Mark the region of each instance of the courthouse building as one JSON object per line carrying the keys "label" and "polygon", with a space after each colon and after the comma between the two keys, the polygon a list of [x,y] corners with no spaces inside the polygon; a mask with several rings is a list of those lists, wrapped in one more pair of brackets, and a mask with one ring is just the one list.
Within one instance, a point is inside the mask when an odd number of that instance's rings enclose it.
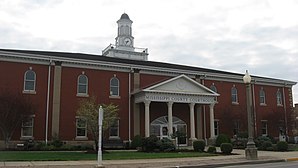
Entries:
{"label": "courthouse building", "polygon": [[[13,136],[14,141],[33,139],[37,141],[50,141],[52,137],[57,136],[66,143],[79,143],[93,141],[87,129],[87,123],[76,114],[79,105],[79,101],[94,95],[99,103],[113,103],[119,106],[118,120],[109,127],[107,139],[118,139],[124,142],[131,141],[136,134],[145,137],[155,135],[161,138],[168,137],[177,131],[185,133],[186,137],[177,141],[181,145],[188,145],[195,139],[211,139],[222,133],[231,136],[247,132],[246,87],[243,81],[245,69],[240,73],[236,73],[190,66],[161,62],[149,61],[148,49],[135,47],[132,32],[132,22],[125,12],[118,21],[118,31],[115,44],[110,45],[102,51],[101,55],[86,54],[80,53],[40,51],[13,49],[0,49],[0,90],[10,90],[17,91],[23,95],[29,96],[37,107],[30,119],[23,121],[22,125],[15,132]],[[292,122],[291,114],[293,113],[292,88],[297,82],[258,76],[252,76],[253,115],[255,136],[270,136],[278,138],[282,134],[292,135]]]}

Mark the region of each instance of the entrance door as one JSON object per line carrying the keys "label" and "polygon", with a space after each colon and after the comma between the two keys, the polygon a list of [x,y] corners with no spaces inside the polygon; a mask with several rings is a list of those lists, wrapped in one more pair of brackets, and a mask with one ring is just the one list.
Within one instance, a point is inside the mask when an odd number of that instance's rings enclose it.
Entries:
{"label": "entrance door", "polygon": [[[163,116],[156,119],[151,123],[150,134],[151,135],[155,135],[161,139],[166,138],[171,138],[168,134],[168,123],[167,116]],[[179,133],[180,137],[176,139],[177,145],[179,144],[179,146],[187,146],[187,127],[186,123],[182,120],[178,118],[173,116],[173,133]]]}

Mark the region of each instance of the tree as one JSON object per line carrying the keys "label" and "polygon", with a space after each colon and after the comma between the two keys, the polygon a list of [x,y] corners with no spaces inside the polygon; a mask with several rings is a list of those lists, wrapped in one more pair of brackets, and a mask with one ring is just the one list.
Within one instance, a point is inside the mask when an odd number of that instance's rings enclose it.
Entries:
{"label": "tree", "polygon": [[87,128],[89,133],[90,132],[93,138],[95,143],[96,149],[98,149],[98,132],[99,134],[98,125],[98,121],[99,107],[102,106],[104,111],[103,124],[102,128],[104,133],[109,127],[109,124],[116,120],[118,118],[118,114],[119,108],[118,110],[118,105],[114,105],[113,103],[108,104],[97,104],[95,95],[90,97],[91,98],[87,98],[80,101],[78,111],[77,109],[76,115],[77,115],[85,119],[87,123]]}
{"label": "tree", "polygon": [[18,93],[15,94],[11,92],[5,91],[4,91],[0,93],[0,133],[1,133],[5,143],[6,148],[10,147],[8,145],[16,129],[20,127],[23,120],[24,120],[34,113],[35,106],[33,105],[31,100],[27,97]]}

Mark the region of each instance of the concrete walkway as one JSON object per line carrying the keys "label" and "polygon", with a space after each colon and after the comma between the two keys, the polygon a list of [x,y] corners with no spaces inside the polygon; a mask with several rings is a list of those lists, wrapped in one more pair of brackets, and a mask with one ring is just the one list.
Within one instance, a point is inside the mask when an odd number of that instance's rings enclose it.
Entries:
{"label": "concrete walkway", "polygon": [[[234,149],[233,152],[236,155],[205,157],[179,158],[155,159],[148,159],[126,160],[104,160],[103,163],[104,167],[109,168],[137,168],[152,167],[156,168],[183,167],[215,167],[233,165],[266,163],[271,162],[296,161],[298,161],[298,151],[292,152],[278,152],[262,151],[258,151],[258,160],[246,160],[245,157],[244,150],[238,150]],[[74,168],[78,167],[83,168],[93,168],[97,166],[97,161],[33,161],[31,162],[0,162],[0,167],[16,168],[17,167],[27,167],[50,168]]]}

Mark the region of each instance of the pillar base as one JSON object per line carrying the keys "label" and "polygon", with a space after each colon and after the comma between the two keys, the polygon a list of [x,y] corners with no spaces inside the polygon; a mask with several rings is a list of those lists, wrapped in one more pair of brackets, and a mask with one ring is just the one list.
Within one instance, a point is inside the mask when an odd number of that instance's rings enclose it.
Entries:
{"label": "pillar base", "polygon": [[189,146],[192,146],[194,141],[197,141],[199,139],[195,138],[189,138],[188,141]]}
{"label": "pillar base", "polygon": [[103,165],[96,165],[95,168],[105,168],[105,166]]}
{"label": "pillar base", "polygon": [[207,140],[207,145],[210,146],[215,146],[216,144],[216,138],[214,137],[210,138]]}
{"label": "pillar base", "polygon": [[257,160],[258,159],[257,152],[257,148],[253,147],[252,148],[250,147],[251,148],[246,148],[245,151],[245,155],[247,160]]}

